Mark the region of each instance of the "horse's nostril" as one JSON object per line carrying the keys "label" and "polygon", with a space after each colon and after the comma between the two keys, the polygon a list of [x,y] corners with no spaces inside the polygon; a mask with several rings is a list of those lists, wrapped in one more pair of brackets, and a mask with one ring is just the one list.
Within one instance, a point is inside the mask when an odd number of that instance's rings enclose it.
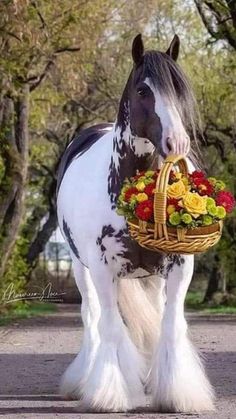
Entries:
{"label": "horse's nostril", "polygon": [[168,137],[166,142],[168,150],[171,151],[172,150],[172,146],[170,137]]}

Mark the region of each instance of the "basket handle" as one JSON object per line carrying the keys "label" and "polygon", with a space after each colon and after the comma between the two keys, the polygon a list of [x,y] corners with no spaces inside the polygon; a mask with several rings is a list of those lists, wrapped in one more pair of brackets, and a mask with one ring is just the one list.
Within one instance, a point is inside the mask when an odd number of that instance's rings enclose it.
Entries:
{"label": "basket handle", "polygon": [[188,175],[188,168],[186,158],[182,155],[169,155],[164,161],[157,179],[154,197],[154,214],[155,228],[154,237],[155,239],[165,237],[168,241],[168,234],[166,222],[166,215],[167,193],[167,188],[169,180],[170,173],[172,169],[177,164],[181,172],[186,176]]}

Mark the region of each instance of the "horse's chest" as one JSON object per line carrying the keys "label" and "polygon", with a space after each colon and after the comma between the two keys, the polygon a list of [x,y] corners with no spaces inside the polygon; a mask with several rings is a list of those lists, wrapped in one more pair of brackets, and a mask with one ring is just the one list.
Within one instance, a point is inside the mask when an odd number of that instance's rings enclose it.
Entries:
{"label": "horse's chest", "polygon": [[147,250],[138,245],[135,241],[130,238],[126,227],[121,229],[116,229],[111,225],[104,225],[101,234],[97,239],[96,243],[100,254],[100,259],[105,264],[109,264],[115,275],[119,277],[133,274],[136,270],[141,268],[152,274],[160,271],[164,261],[164,256],[161,254]]}

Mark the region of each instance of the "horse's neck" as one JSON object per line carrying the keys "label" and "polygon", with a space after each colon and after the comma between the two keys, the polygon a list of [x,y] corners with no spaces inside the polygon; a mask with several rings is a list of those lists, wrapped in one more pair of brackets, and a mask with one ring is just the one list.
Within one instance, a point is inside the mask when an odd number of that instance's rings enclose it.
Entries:
{"label": "horse's neck", "polygon": [[146,170],[151,167],[154,159],[153,154],[153,148],[147,140],[133,137],[130,131],[129,125],[128,124],[124,130],[118,126],[116,124],[112,133],[113,147],[109,169],[108,186],[108,191],[111,198],[112,205],[114,208],[123,183],[125,179],[135,175],[137,170]]}
{"label": "horse's neck", "polygon": [[113,137],[113,159],[119,172],[120,177],[123,179],[130,176],[134,175],[136,170],[145,170],[149,168],[152,163],[153,157],[154,148],[151,143],[147,140],[143,138],[139,138],[132,136],[129,124],[124,128],[120,128],[119,126],[115,126]]}

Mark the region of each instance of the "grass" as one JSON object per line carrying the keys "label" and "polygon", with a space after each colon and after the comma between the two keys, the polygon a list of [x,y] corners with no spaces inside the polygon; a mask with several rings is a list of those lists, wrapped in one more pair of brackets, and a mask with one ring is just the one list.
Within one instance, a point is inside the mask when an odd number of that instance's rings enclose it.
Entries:
{"label": "grass", "polygon": [[27,318],[35,316],[39,316],[55,312],[57,311],[57,307],[54,303],[38,302],[34,302],[32,303],[28,303],[19,307],[15,307],[13,308],[8,312],[4,314],[1,314],[0,322],[0,326],[3,326],[19,319]]}
{"label": "grass", "polygon": [[[9,312],[0,314],[0,327],[5,325],[24,318],[28,318],[52,313],[57,311],[57,307],[54,303],[40,302],[31,302],[21,306],[12,308]],[[200,311],[206,314],[236,314],[236,306],[231,306],[219,305],[211,306],[202,303],[203,295],[201,292],[197,292],[189,291],[186,298],[185,305],[187,309],[191,310]]]}
{"label": "grass", "polygon": [[236,314],[236,307],[234,306],[220,305],[214,305],[210,306],[206,303],[202,303],[203,297],[203,293],[198,291],[192,292],[194,291],[189,291],[187,294],[186,298],[185,303],[186,308],[192,310],[200,311],[206,314]]}
{"label": "grass", "polygon": [[204,308],[200,311],[202,311],[207,314],[227,314],[231,315],[232,314],[236,314],[236,307],[234,306],[228,306],[220,305],[222,306],[208,307]]}
{"label": "grass", "polygon": [[199,307],[203,305],[202,303],[203,297],[203,293],[198,291],[192,292],[194,291],[189,291],[187,294],[185,302],[186,308],[189,308],[199,310]]}

